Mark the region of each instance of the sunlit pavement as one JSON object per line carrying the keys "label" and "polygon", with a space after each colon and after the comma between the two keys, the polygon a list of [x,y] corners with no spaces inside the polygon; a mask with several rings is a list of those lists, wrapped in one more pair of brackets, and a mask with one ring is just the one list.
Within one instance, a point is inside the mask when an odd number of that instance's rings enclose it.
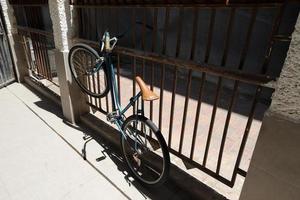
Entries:
{"label": "sunlit pavement", "polygon": [[63,122],[60,108],[49,101],[41,98],[23,85],[16,83],[0,90],[0,151],[1,155],[0,166],[0,199],[28,199],[32,200],[39,199],[138,199],[183,199],[189,196],[179,189],[169,185],[154,189],[147,189],[138,184],[128,176],[120,157],[104,145],[100,145],[93,140],[88,143],[86,147],[88,161],[84,161],[81,156],[81,150],[84,145],[83,134],[83,130],[79,128],[75,129]]}

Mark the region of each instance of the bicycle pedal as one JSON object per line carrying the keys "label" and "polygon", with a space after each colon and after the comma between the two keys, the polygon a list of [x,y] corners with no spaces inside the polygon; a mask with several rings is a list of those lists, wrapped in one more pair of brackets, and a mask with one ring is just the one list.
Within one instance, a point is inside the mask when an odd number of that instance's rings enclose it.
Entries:
{"label": "bicycle pedal", "polygon": [[86,135],[84,137],[83,135],[83,140],[87,140],[93,137],[90,137],[92,136]]}
{"label": "bicycle pedal", "polygon": [[107,121],[108,121],[112,123],[114,123],[115,122],[117,117],[118,117],[118,112],[116,111],[114,111],[107,114]]}

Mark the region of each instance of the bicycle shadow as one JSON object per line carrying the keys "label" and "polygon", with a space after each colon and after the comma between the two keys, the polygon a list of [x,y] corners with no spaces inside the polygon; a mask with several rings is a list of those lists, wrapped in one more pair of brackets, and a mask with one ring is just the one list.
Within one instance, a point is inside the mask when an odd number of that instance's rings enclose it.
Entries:
{"label": "bicycle shadow", "polygon": [[[90,152],[86,150],[88,146],[90,141],[95,141],[103,149],[97,157],[96,161],[100,163],[106,159],[110,159],[115,165],[120,173],[122,173],[125,180],[127,184],[131,187],[135,187],[143,197],[145,199],[214,199],[226,199],[215,191],[180,169],[174,165],[172,168],[177,170],[171,170],[170,176],[175,176],[177,180],[177,176],[184,177],[182,180],[188,184],[188,186],[192,188],[196,192],[192,194],[179,186],[174,181],[168,180],[162,185],[158,187],[147,187],[134,180],[130,174],[126,164],[123,159],[120,147],[119,134],[113,134],[115,133],[108,134],[115,137],[114,142],[104,137],[105,133],[107,136],[107,130],[101,134],[98,132],[93,130],[85,125],[81,123],[77,126],[69,123],[65,121],[62,113],[62,109],[57,105],[52,102],[42,95],[38,94],[34,90],[34,93],[38,95],[41,100],[36,102],[35,101],[35,105],[45,110],[54,114],[59,118],[67,125],[82,132],[84,137],[88,132],[88,137],[91,137],[92,139],[83,140],[82,147],[85,151],[85,154],[88,158]],[[106,175],[97,168],[97,166],[93,166],[96,170],[110,182],[120,191],[121,191],[119,187]],[[99,120],[99,119],[91,115],[95,120]],[[87,160],[92,166],[91,161]],[[99,123],[95,121],[94,123]],[[101,123],[105,123],[101,121]]]}
{"label": "bicycle shadow", "polygon": [[[91,122],[100,126],[101,128],[101,132],[93,130],[85,125],[81,124],[80,127],[89,132],[87,132],[103,149],[100,156],[96,160],[100,162],[108,157],[114,162],[120,172],[123,173],[125,179],[129,185],[135,187],[146,198],[148,197],[152,199],[209,199],[222,200],[226,198],[221,195],[214,190],[190,175],[171,163],[170,173],[169,178],[165,183],[158,187],[147,187],[134,180],[131,176],[122,155],[120,147],[120,137],[116,130],[107,124],[90,114],[88,114],[88,117]],[[179,181],[187,185],[184,189],[181,184],[178,184]],[[109,139],[106,137],[114,137]],[[175,182],[174,179],[178,179]]]}
{"label": "bicycle shadow", "polygon": [[83,132],[87,132],[89,133],[88,137],[83,146],[83,152],[82,156],[88,158],[89,152],[86,150],[90,141],[94,141],[101,146],[103,150],[101,150],[99,157],[95,158],[97,162],[101,162],[106,159],[110,159],[116,165],[118,170],[123,174],[124,179],[128,185],[136,188],[145,199],[191,199],[197,199],[183,191],[178,187],[172,184],[167,181],[162,185],[158,187],[147,187],[134,180],[129,171],[125,161],[122,156],[121,150],[101,136],[92,130],[87,130],[90,129],[84,126],[85,125],[79,124]]}

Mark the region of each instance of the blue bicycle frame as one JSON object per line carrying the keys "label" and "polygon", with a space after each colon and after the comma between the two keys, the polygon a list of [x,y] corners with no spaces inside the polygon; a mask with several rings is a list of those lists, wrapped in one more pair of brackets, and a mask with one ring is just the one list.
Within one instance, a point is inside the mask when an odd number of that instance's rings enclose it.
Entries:
{"label": "blue bicycle frame", "polygon": [[[124,115],[128,109],[132,106],[135,106],[135,104],[139,99],[141,96],[141,92],[137,93],[134,97],[131,98],[129,103],[126,105],[124,109],[121,106],[120,101],[117,94],[118,94],[117,80],[115,78],[115,74],[114,67],[112,62],[111,53],[107,52],[106,51],[103,55],[105,60],[104,59],[106,69],[107,71],[108,87],[110,88],[112,103],[112,112],[107,115],[108,120],[113,123],[117,125],[117,126],[124,138],[126,138],[126,134],[122,131],[122,126],[124,122]],[[138,113],[140,112],[143,113],[143,105],[141,110],[137,110],[137,114]],[[96,70],[101,67],[102,66],[97,66]]]}

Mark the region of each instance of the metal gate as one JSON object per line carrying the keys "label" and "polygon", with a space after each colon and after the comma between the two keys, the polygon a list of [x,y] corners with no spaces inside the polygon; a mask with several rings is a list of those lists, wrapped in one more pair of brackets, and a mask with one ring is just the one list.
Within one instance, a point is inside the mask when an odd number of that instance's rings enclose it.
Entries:
{"label": "metal gate", "polygon": [[[78,14],[73,26],[78,27],[76,40],[90,43],[96,47],[103,31],[107,28],[113,36],[128,29],[126,36],[120,40],[116,49],[114,59],[119,87],[119,99],[125,104],[137,91],[135,76],[140,75],[161,98],[158,102],[145,103],[146,115],[158,125],[167,141],[170,152],[183,160],[188,168],[198,168],[210,176],[229,186],[234,186],[237,175],[246,176],[249,163],[256,140],[262,117],[270,102],[270,97],[274,89],[265,84],[279,76],[290,41],[290,36],[299,11],[299,5],[288,4],[283,0],[257,1],[232,0],[198,1],[168,1],[164,0],[152,1],[126,0],[128,1],[70,0],[70,4]],[[27,1],[10,0],[16,14],[19,34],[23,35],[26,51],[31,59],[33,73],[44,79],[53,80],[51,68],[50,50],[54,47],[52,27],[47,0]],[[106,114],[111,110],[109,99],[89,97],[87,103],[104,114],[98,117],[106,118]],[[89,87],[96,89],[93,83]]]}
{"label": "metal gate", "polygon": [[[167,141],[170,152],[182,159],[188,168],[197,168],[225,184],[233,187],[238,174],[245,177],[259,130],[262,117],[270,102],[270,96],[274,90],[265,84],[278,77],[288,48],[293,25],[299,10],[297,6],[284,3],[284,1],[251,1],[247,2],[238,0],[232,1],[224,0],[210,1],[171,1],[155,1],[88,1],[71,0],[70,4],[77,10],[78,22],[78,40],[89,43],[97,47],[99,39],[106,28],[113,36],[128,30],[126,36],[120,40],[115,51],[115,62],[121,102],[136,94],[137,90],[134,77],[139,74],[160,96],[160,102],[145,103],[146,115],[158,125]],[[108,98],[98,99],[90,97],[88,104],[93,108],[105,114],[111,110]],[[292,21],[288,29],[286,24],[287,13]]]}
{"label": "metal gate", "polygon": [[0,88],[1,88],[15,81],[15,75],[12,60],[9,48],[7,36],[3,25],[2,18],[2,14],[1,12],[0,25]]}

